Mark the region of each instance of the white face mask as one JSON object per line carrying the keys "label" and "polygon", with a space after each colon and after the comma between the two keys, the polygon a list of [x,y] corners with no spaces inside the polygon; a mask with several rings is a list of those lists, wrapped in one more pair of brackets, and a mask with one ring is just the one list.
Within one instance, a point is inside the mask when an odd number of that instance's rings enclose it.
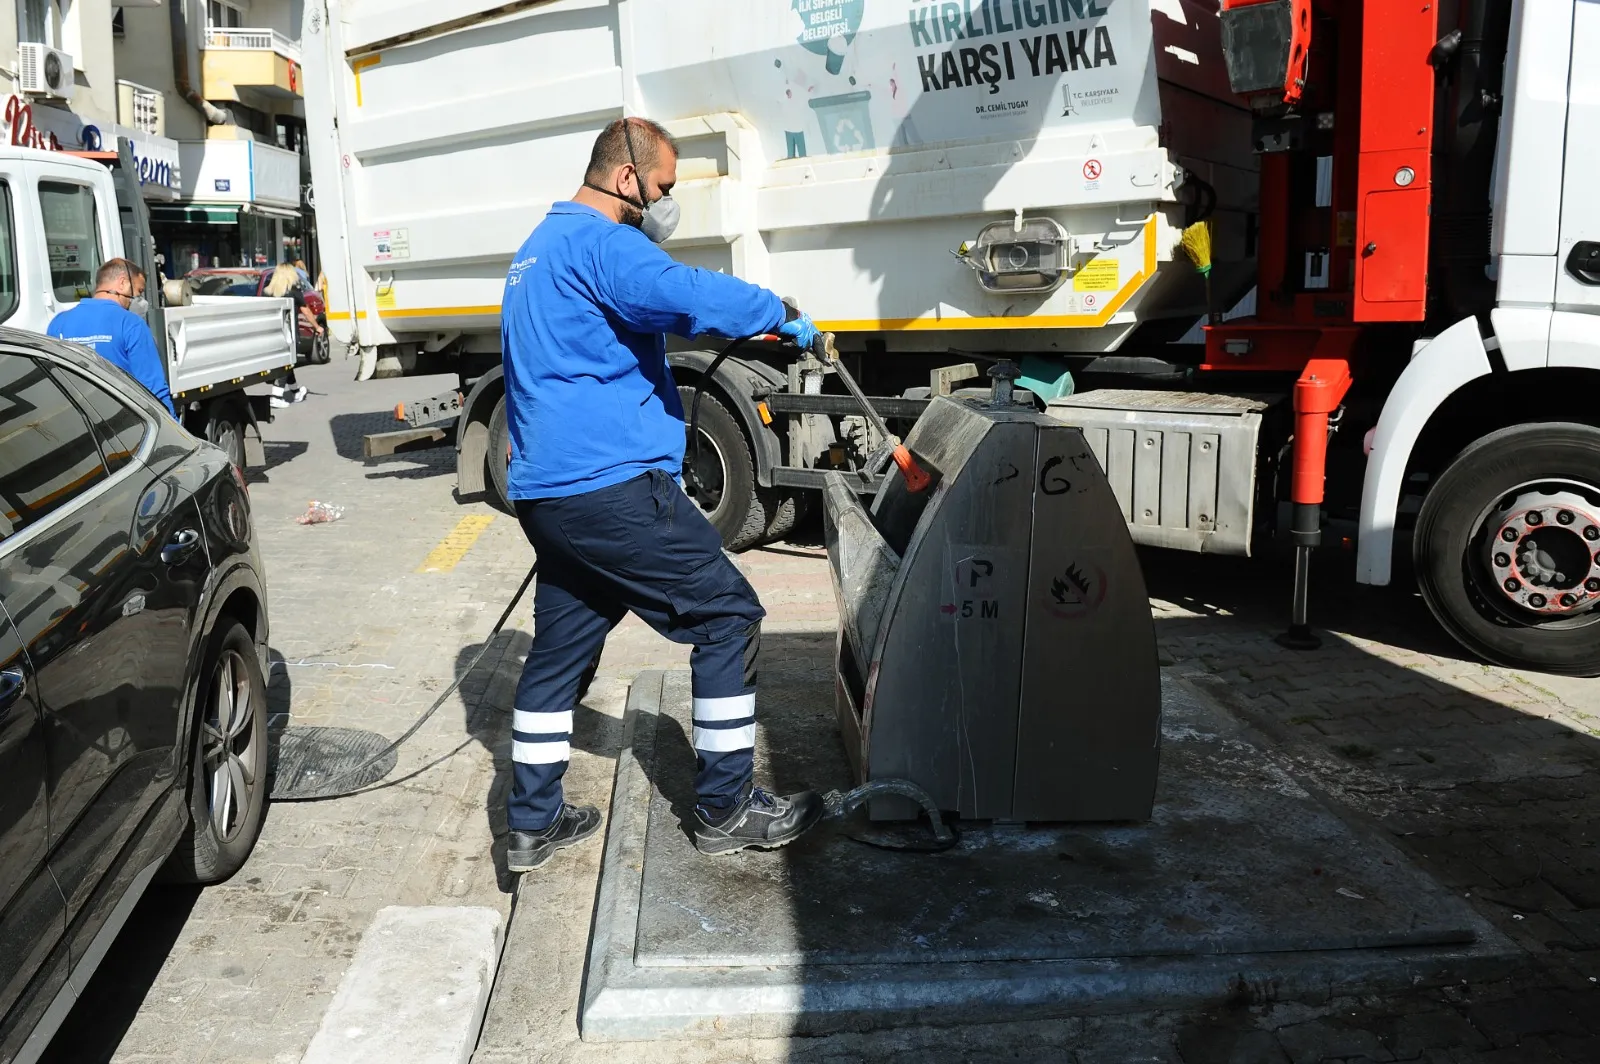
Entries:
{"label": "white face mask", "polygon": [[632,198],[585,181],[585,187],[629,204],[643,212],[638,228],[653,242],[659,244],[670,238],[680,221],[680,207],[670,194],[665,194],[652,203],[645,203],[644,177],[639,169],[629,129],[625,125],[624,136],[629,156],[633,164],[639,200]]}
{"label": "white face mask", "polygon": [[670,238],[679,223],[681,214],[679,204],[669,195],[665,195],[644,209],[640,229],[652,242],[660,244]]}
{"label": "white face mask", "polygon": [[142,318],[148,315],[149,307],[149,303],[145,296],[140,296],[130,300],[129,311],[133,314]]}

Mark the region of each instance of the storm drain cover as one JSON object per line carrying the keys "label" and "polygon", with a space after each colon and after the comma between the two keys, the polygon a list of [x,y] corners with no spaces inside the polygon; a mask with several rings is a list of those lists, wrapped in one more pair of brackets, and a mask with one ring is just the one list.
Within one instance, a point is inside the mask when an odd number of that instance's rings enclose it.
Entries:
{"label": "storm drain cover", "polygon": [[275,801],[328,797],[369,786],[384,779],[395,767],[397,754],[386,737],[371,731],[338,727],[292,726],[283,731],[277,740],[277,754],[270,794]]}

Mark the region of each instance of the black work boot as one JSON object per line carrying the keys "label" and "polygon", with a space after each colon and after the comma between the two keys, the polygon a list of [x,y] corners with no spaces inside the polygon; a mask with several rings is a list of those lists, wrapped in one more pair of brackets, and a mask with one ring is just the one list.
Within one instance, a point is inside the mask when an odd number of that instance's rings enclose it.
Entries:
{"label": "black work boot", "polygon": [[774,849],[788,844],[814,826],[824,815],[823,799],[810,790],[787,796],[777,796],[754,786],[733,807],[713,820],[699,805],[695,810],[694,840],[698,851],[708,855],[726,854],[750,848]]}
{"label": "black work boot", "polygon": [[509,872],[518,873],[531,871],[543,865],[557,850],[574,845],[594,835],[601,825],[601,814],[594,806],[575,806],[564,803],[556,819],[542,832],[509,831],[507,845],[507,865]]}

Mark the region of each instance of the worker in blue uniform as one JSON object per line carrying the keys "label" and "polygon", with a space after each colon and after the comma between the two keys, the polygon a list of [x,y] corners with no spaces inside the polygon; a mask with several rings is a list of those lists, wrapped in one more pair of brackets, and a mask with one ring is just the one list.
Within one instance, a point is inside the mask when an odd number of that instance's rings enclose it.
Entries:
{"label": "worker in blue uniform", "polygon": [[53,317],[47,328],[48,335],[90,348],[105,360],[125,371],[142,385],[176,417],[165,368],[150,329],[143,316],[148,311],[143,294],[144,272],[126,259],[114,258],[101,265],[96,275],[94,294]]}
{"label": "worker in blue uniform", "polygon": [[508,868],[524,873],[599,830],[600,812],[564,802],[562,779],[569,760],[574,707],[582,675],[599,654],[608,632],[630,611],[673,641],[692,645],[693,746],[697,760],[693,839],[705,854],[781,846],[810,828],[822,815],[821,799],[811,791],[780,797],[752,784],[757,665],[763,609],[749,583],[723,552],[719,535],[679,485],[686,438],[681,401],[667,363],[663,334],[739,336],[778,333],[807,348],[817,338],[814,323],[769,291],[727,275],[679,264],[658,247],[676,225],[676,144],[657,123],[635,118],[609,123],[596,140],[582,187],[569,202],[556,203],[515,255],[503,293],[502,328],[505,399],[511,446],[508,494],[539,561],[533,642],[516,692],[513,727],[513,780],[508,802]]}

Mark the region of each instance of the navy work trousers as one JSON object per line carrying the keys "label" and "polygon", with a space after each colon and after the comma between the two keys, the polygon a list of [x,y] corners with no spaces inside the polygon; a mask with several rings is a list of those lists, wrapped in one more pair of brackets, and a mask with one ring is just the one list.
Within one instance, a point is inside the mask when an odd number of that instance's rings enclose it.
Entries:
{"label": "navy work trousers", "polygon": [[509,827],[521,831],[540,832],[555,819],[563,800],[561,781],[569,760],[573,709],[582,675],[601,650],[607,634],[629,610],[674,642],[692,644],[693,744],[697,757],[696,788],[702,805],[718,810],[732,805],[752,776],[756,663],[764,611],[752,587],[723,552],[719,535],[670,474],[655,470],[623,483],[576,496],[515,502],[516,512],[539,560],[533,640],[516,692],[513,728],[513,784],[508,803]]}

